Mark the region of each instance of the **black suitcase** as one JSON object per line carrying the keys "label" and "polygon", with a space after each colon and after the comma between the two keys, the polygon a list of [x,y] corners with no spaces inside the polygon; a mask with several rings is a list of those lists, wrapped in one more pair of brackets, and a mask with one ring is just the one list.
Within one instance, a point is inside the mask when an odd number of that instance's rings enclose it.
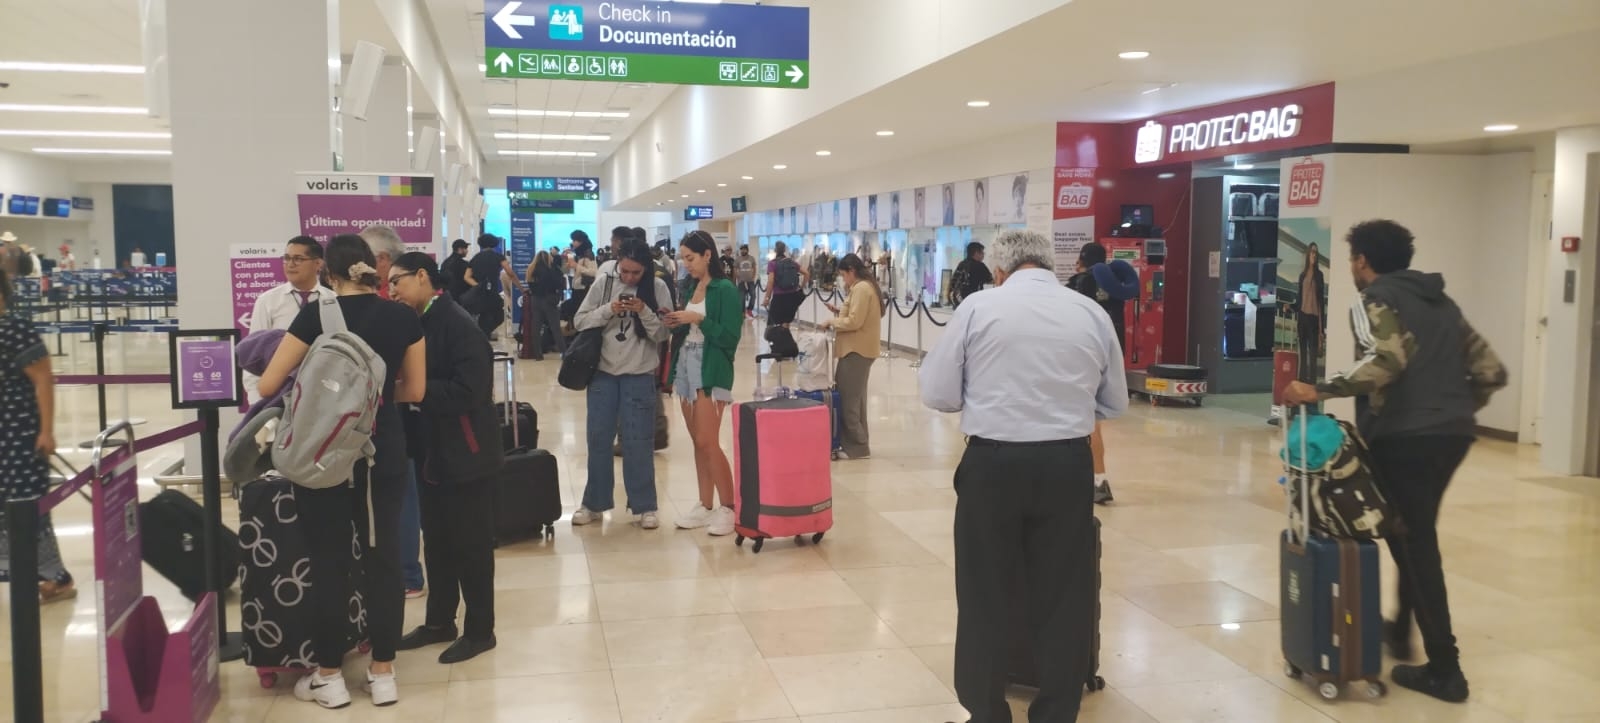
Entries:
{"label": "black suitcase", "polygon": [[[239,497],[240,528],[243,560],[240,566],[240,605],[245,664],[257,668],[262,683],[269,687],[276,682],[278,672],[304,671],[313,667],[310,657],[316,624],[308,592],[312,551],[299,524],[295,485],[282,477],[269,476],[243,484]],[[361,590],[363,574],[356,550],[364,548],[357,528],[351,525],[352,542],[340,552],[348,557],[349,575],[346,590],[350,623],[347,644],[353,649],[366,639],[366,610]]]}
{"label": "black suitcase", "polygon": [[[1092,692],[1103,690],[1106,686],[1104,678],[1099,675],[1099,665],[1101,641],[1101,621],[1102,609],[1100,594],[1102,584],[1101,561],[1101,521],[1095,516],[1093,523],[1093,546],[1095,578],[1093,589],[1092,640],[1090,653],[1091,657],[1089,670],[1085,685],[1087,691]],[[1026,620],[1026,596],[1020,590],[1016,597],[1016,630],[1009,680],[1014,685],[1025,688],[1037,688],[1038,676],[1032,651],[1033,645],[1025,626],[1022,622]]]}
{"label": "black suitcase", "polygon": [[[205,514],[203,507],[184,493],[168,489],[139,506],[143,560],[179,588],[183,595],[192,601],[197,601],[207,591],[204,566],[204,536]],[[240,563],[239,537],[224,525],[221,529],[219,571],[223,589],[231,587],[237,576]]]}
{"label": "black suitcase", "polygon": [[507,452],[502,469],[496,474],[495,535],[497,546],[528,538],[554,536],[554,523],[562,516],[562,508],[557,461],[549,452],[542,450],[519,450]]}
{"label": "black suitcase", "polygon": [[503,449],[530,448],[538,448],[539,435],[536,410],[527,402],[500,402],[500,409],[502,420],[501,428]]}

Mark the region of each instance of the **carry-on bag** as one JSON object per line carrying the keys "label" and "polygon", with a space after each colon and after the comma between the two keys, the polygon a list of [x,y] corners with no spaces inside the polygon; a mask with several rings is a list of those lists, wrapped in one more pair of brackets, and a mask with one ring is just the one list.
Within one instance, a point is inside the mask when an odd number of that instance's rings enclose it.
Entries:
{"label": "carry-on bag", "polygon": [[[1366,681],[1365,695],[1375,700],[1388,692],[1380,678],[1382,659],[1379,556],[1376,543],[1369,539],[1338,539],[1313,531],[1309,473],[1291,464],[1285,464],[1285,486],[1303,488],[1298,495],[1285,494],[1289,524],[1280,537],[1280,593],[1281,639],[1286,675],[1294,679],[1311,681],[1325,700],[1337,699],[1345,683]],[[1302,430],[1299,443],[1301,459],[1306,459],[1306,410],[1302,408],[1298,416]],[[1284,444],[1288,445],[1288,428],[1293,422],[1285,422]]]}
{"label": "carry-on bag", "polygon": [[[275,686],[280,673],[303,673],[315,669],[313,642],[317,627],[310,592],[311,547],[300,524],[296,485],[279,476],[270,475],[242,484],[239,495],[240,533],[238,551],[243,552],[240,572],[240,611],[245,665],[255,667],[263,688]],[[351,523],[351,544],[339,549],[348,571],[344,593],[348,600],[347,646],[365,652],[367,616],[362,590],[362,557],[366,550],[356,525]]]}
{"label": "carry-on bag", "polygon": [[[554,523],[562,516],[558,466],[554,457],[547,451],[532,448],[536,442],[523,437],[524,423],[508,422],[510,438],[502,467],[495,475],[495,537],[497,546],[532,537],[554,537]],[[518,409],[515,394],[514,359],[508,355],[498,355],[495,360],[506,365],[503,412]]]}
{"label": "carry-on bag", "polygon": [[[1092,605],[1086,602],[1084,606],[1085,617],[1092,626],[1090,654],[1090,664],[1084,686],[1088,692],[1101,691],[1107,686],[1099,671],[1102,607],[1100,597],[1102,585],[1101,560],[1102,556],[1101,535],[1101,521],[1095,516],[1092,526],[1093,534],[1094,578]],[[1026,624],[1026,592],[1020,589],[1013,597],[1015,604],[1015,636],[1012,650],[1011,667],[1008,673],[1010,684],[1024,688],[1038,689],[1038,676],[1034,658],[1032,636]]]}
{"label": "carry-on bag", "polygon": [[[204,561],[204,530],[206,517],[203,506],[179,490],[167,489],[139,506],[142,552],[143,559],[161,575],[176,585],[186,598],[196,602],[207,591]],[[218,573],[224,589],[231,587],[237,576],[240,563],[239,536],[223,525],[219,541]]]}
{"label": "carry-on bag", "polygon": [[[798,375],[796,387],[791,393],[795,398],[808,399],[824,404],[828,408],[830,417],[831,443],[830,449],[832,459],[838,459],[842,451],[842,400],[834,377],[835,369],[834,349],[835,335],[831,330],[825,335],[826,343],[821,353],[825,354],[820,365],[824,370],[825,385],[816,389],[807,389],[803,374]],[[777,368],[781,389],[782,371],[782,360],[774,358],[774,364]]]}
{"label": "carry-on bag", "polygon": [[[830,437],[831,414],[827,405],[811,400],[785,396],[735,405],[733,418],[736,545],[742,545],[746,538],[754,539],[753,551],[759,553],[766,539],[793,536],[801,545],[808,534],[818,544],[832,525],[831,460]],[[758,355],[757,366],[771,355]]]}
{"label": "carry-on bag", "polygon": [[[1299,495],[1304,490],[1309,492],[1311,531],[1337,538],[1362,539],[1378,539],[1396,531],[1399,521],[1388,502],[1380,480],[1373,471],[1370,452],[1354,426],[1329,415],[1302,413],[1300,425],[1284,425],[1289,438],[1281,454],[1287,467],[1294,468],[1306,481],[1306,485],[1287,485],[1291,509],[1300,505]],[[1292,452],[1298,449],[1307,450],[1297,457]]]}

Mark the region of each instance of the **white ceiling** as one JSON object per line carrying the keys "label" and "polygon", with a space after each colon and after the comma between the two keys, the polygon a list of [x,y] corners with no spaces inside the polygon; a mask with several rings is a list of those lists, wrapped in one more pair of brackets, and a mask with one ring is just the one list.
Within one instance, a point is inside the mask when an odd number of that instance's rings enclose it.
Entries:
{"label": "white ceiling", "polygon": [[[1429,143],[1468,139],[1488,123],[1514,122],[1531,131],[1600,121],[1600,92],[1579,92],[1547,52],[1577,52],[1581,58],[1600,58],[1593,39],[1600,26],[1600,0],[1443,0],[1303,2],[1232,0],[1224,4],[1173,0],[1074,0],[1071,4],[904,77],[764,141],[749,146],[624,204],[639,211],[680,200],[681,189],[730,182],[729,195],[753,193],[878,167],[1057,121],[1123,121],[1323,82],[1339,81],[1339,117],[1361,137],[1339,136],[1341,141]],[[1117,52],[1136,49],[1153,53],[1143,61],[1120,60]],[[964,101],[980,98],[993,102],[989,109],[968,109]],[[894,129],[892,139],[874,136],[878,129]],[[819,148],[833,151],[826,159],[813,155]],[[770,167],[782,163],[789,169],[775,174]],[[755,182],[739,182],[740,175],[755,175]],[[1584,79],[1593,73],[1573,68]]]}

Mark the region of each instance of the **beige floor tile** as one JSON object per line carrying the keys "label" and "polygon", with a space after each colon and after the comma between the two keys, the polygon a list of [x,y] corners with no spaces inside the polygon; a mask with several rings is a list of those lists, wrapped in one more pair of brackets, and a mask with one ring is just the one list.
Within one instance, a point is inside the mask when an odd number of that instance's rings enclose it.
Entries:
{"label": "beige floor tile", "polygon": [[954,643],[957,617],[957,607],[954,600],[934,600],[921,602],[903,601],[883,603],[874,608],[900,639],[910,646],[918,647]]}
{"label": "beige floor tile", "polygon": [[595,590],[602,621],[622,621],[733,613],[735,609],[719,580],[706,578],[693,578],[680,580],[596,585]]}
{"label": "beige floor tile", "polygon": [[912,651],[946,687],[955,693],[954,667],[955,655],[955,644],[914,647]]}
{"label": "beige floor tile", "polygon": [[954,568],[941,564],[932,565],[885,567],[840,570],[839,574],[868,604],[876,606],[894,602],[914,602],[948,600],[955,600]]}
{"label": "beige floor tile", "polygon": [[532,721],[557,723],[620,723],[621,717],[611,673],[593,672],[520,678],[452,682],[449,686],[446,709],[449,715],[440,721],[467,721],[493,723],[528,723]]}
{"label": "beige floor tile", "polygon": [[[718,577],[738,577],[776,575],[824,571],[832,570],[827,561],[818,554],[818,546],[811,545],[797,546],[789,540],[768,540],[760,554],[752,552],[752,543],[748,541],[742,546],[735,546],[731,540],[723,538],[701,547],[702,553]],[[830,540],[825,539],[823,545],[829,544]]]}
{"label": "beige floor tile", "polygon": [[599,610],[592,586],[585,585],[512,590],[497,590],[495,598],[496,602],[497,628],[504,629],[523,627],[544,627],[599,622]]}
{"label": "beige floor tile", "polygon": [[800,718],[800,723],[928,723],[948,721],[963,723],[966,719],[966,712],[961,706],[954,704],[927,706],[807,716]]}
{"label": "beige floor tile", "polygon": [[595,623],[538,628],[504,629],[497,630],[498,647],[469,661],[451,666],[451,681],[480,680],[608,670],[609,665],[603,629]]}
{"label": "beige floor tile", "polygon": [[1463,666],[1468,676],[1473,700],[1517,718],[1545,716],[1569,716],[1586,715],[1600,721],[1600,672],[1592,669],[1575,669],[1533,654],[1520,653],[1509,655],[1464,659]]}
{"label": "beige floor tile", "polygon": [[704,615],[696,616],[605,623],[605,638],[612,669],[689,664],[708,660],[732,664],[760,662],[763,654],[738,615]]}
{"label": "beige floor tile", "polygon": [[675,545],[664,549],[635,551],[588,555],[591,577],[596,584],[706,577],[713,576],[713,571],[697,547]]}
{"label": "beige floor tile", "polygon": [[854,605],[740,613],[740,617],[763,655],[769,658],[813,655],[905,647],[892,630],[871,608],[861,604]]}
{"label": "beige floor tile", "polygon": [[795,716],[795,712],[766,661],[743,664],[701,664],[619,669],[614,672],[615,688],[625,723],[704,723],[728,721],[751,721]]}
{"label": "beige floor tile", "polygon": [[1121,591],[1124,597],[1174,627],[1211,624],[1236,623],[1278,619],[1278,612],[1274,606],[1224,583],[1210,582],[1155,586],[1142,588],[1126,588]]}
{"label": "beige floor tile", "polygon": [[496,560],[495,590],[507,590],[586,585],[591,582],[587,560],[584,556],[568,555],[551,556],[525,556]]}
{"label": "beige floor tile", "polygon": [[1331,720],[1315,709],[1259,678],[1252,677],[1230,680],[1171,684],[1151,687],[1119,688],[1118,692],[1162,723],[1192,722],[1197,723],[1327,723]]}
{"label": "beige floor tile", "polygon": [[399,703],[381,708],[372,705],[370,697],[353,681],[348,681],[353,704],[340,710],[322,710],[314,703],[298,701],[291,694],[278,697],[263,720],[267,723],[301,723],[306,720],[373,723],[387,722],[434,723],[445,718],[447,710],[447,685],[443,683],[421,684],[413,685],[402,682]]}
{"label": "beige floor tile", "polygon": [[800,715],[900,708],[954,702],[954,695],[910,651],[899,649],[798,657],[768,659],[773,671]]}
{"label": "beige floor tile", "polygon": [[891,530],[887,533],[868,538],[853,538],[846,536],[829,537],[817,548],[818,554],[837,570],[858,568],[908,566],[935,564],[940,561],[924,547],[903,534]]}
{"label": "beige floor tile", "polygon": [[862,604],[862,600],[834,571],[759,576],[725,577],[721,581],[736,609],[741,612],[788,610],[844,605]]}

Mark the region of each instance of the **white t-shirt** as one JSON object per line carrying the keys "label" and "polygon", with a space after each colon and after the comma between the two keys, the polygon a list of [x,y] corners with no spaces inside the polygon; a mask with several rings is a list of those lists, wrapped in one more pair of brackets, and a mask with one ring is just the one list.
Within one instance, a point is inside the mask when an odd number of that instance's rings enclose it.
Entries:
{"label": "white t-shirt", "polygon": [[[704,335],[698,324],[691,325],[686,340],[688,343],[696,343],[703,344],[705,339]],[[686,311],[694,312],[704,316],[706,312],[707,306],[705,301],[694,303],[688,303],[685,307]]]}

